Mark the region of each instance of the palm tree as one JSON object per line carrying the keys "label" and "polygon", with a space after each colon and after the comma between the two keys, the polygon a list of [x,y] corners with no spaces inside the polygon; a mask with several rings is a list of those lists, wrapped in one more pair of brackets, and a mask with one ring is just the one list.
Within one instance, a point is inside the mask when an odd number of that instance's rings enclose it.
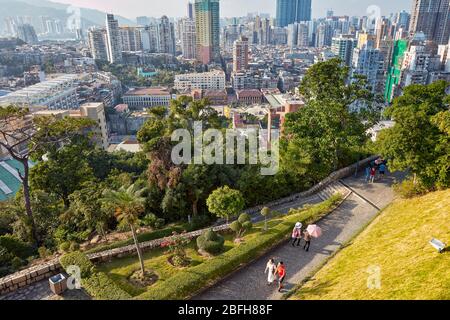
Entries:
{"label": "palm tree", "polygon": [[144,277],[144,265],[141,251],[137,237],[135,227],[137,224],[139,215],[144,212],[144,207],[145,199],[142,195],[145,189],[138,190],[134,184],[126,188],[122,187],[116,191],[112,190],[105,190],[102,201],[115,207],[115,216],[118,222],[123,222],[129,225],[131,230],[139,260],[142,274]]}

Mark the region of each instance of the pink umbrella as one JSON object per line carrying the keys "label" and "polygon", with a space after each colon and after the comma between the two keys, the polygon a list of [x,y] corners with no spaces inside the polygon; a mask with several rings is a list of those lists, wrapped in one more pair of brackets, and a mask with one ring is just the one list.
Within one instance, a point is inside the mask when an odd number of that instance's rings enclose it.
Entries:
{"label": "pink umbrella", "polygon": [[312,237],[317,238],[321,236],[322,235],[322,231],[321,228],[316,225],[309,225],[306,230]]}

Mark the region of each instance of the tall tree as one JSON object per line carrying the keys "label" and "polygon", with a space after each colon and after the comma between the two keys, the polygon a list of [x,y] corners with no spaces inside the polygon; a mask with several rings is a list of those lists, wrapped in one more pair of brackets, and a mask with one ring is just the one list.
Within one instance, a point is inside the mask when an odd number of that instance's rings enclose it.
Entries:
{"label": "tall tree", "polygon": [[143,197],[144,189],[138,190],[135,185],[131,185],[129,188],[121,187],[118,191],[110,190],[105,191],[102,201],[107,204],[113,205],[115,211],[115,215],[118,221],[128,224],[130,227],[134,241],[141,269],[142,275],[143,277],[145,274],[145,269],[141,250],[135,229],[139,219],[139,217],[144,211],[145,197]]}
{"label": "tall tree", "polygon": [[23,188],[25,207],[26,213],[31,227],[33,239],[39,245],[39,240],[33,215],[30,197],[29,175],[30,171],[29,161],[32,156],[39,158],[51,148],[53,149],[57,148],[63,144],[70,142],[72,138],[87,128],[91,127],[94,123],[90,120],[84,119],[74,119],[70,118],[60,119],[53,117],[32,117],[28,109],[11,106],[0,107],[0,146],[14,159],[20,162],[23,166],[23,171],[18,172]]}
{"label": "tall tree", "polygon": [[386,115],[396,122],[392,128],[383,130],[378,137],[377,145],[382,155],[389,158],[390,168],[394,170],[410,170],[415,177],[414,181],[419,182],[428,188],[438,187],[443,188],[450,186],[450,141],[449,134],[450,130],[449,111],[450,96],[445,93],[450,83],[443,81],[438,81],[427,86],[421,85],[412,85],[405,88],[402,95],[394,100],[392,106],[386,110]]}
{"label": "tall tree", "polygon": [[344,67],[339,59],[332,59],[328,61],[316,64],[309,69],[300,86],[300,92],[305,100],[305,106],[298,111],[287,115],[284,134],[285,138],[281,144],[282,168],[300,175],[307,173],[313,183],[321,179],[332,171],[354,160],[352,157],[358,149],[362,147],[368,139],[365,131],[375,123],[379,114],[377,101],[367,86],[367,81],[362,77],[358,77],[349,81],[349,67]]}
{"label": "tall tree", "polygon": [[94,173],[87,160],[87,154],[91,149],[83,143],[71,143],[59,149],[50,151],[46,156],[47,160],[39,163],[31,169],[30,176],[31,188],[38,189],[55,194],[62,200],[66,209],[70,207],[70,195],[77,190],[81,189],[83,183],[94,180]]}

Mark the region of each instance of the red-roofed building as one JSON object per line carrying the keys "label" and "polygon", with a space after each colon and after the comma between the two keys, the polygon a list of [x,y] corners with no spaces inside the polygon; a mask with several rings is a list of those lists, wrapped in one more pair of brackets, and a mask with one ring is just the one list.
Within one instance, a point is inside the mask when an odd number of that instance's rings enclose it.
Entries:
{"label": "red-roofed building", "polygon": [[263,95],[261,91],[256,89],[246,89],[242,90],[237,90],[236,95],[238,103],[249,105],[262,103],[263,99]]}
{"label": "red-roofed building", "polygon": [[191,95],[194,100],[207,99],[208,99],[211,105],[227,105],[228,103],[228,95],[226,90],[215,90],[209,89],[205,90],[197,89],[192,91]]}

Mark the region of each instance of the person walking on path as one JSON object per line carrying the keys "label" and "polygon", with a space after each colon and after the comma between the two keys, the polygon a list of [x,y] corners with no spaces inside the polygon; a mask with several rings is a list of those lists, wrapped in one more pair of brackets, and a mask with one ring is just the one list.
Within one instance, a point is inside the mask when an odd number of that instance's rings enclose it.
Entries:
{"label": "person walking on path", "polygon": [[266,266],[265,273],[268,273],[268,277],[267,279],[268,285],[272,285],[274,283],[276,276],[276,272],[277,268],[275,262],[273,258],[271,258],[268,262]]}
{"label": "person walking on path", "polygon": [[381,180],[384,176],[386,171],[386,165],[383,161],[379,166],[379,170],[380,178]]}
{"label": "person walking on path", "polygon": [[370,182],[373,183],[374,183],[375,179],[376,172],[376,168],[374,167],[372,167],[370,171]]}
{"label": "person walking on path", "polygon": [[278,292],[282,292],[281,291],[283,287],[283,283],[286,275],[286,270],[283,262],[281,260],[278,264],[277,270],[279,286],[278,287]]}
{"label": "person walking on path", "polygon": [[302,225],[300,222],[297,222],[294,227],[292,233],[291,238],[292,236],[292,246],[295,246],[296,241],[297,242],[297,246],[301,246],[300,245],[302,234],[302,229],[301,231]]}
{"label": "person walking on path", "polygon": [[369,166],[368,165],[365,169],[365,181],[368,182],[369,182],[370,178],[371,167]]}
{"label": "person walking on path", "polygon": [[311,240],[311,236],[307,230],[306,232],[305,230],[304,235],[305,244],[303,248],[304,248],[304,250],[308,252],[309,250]]}

